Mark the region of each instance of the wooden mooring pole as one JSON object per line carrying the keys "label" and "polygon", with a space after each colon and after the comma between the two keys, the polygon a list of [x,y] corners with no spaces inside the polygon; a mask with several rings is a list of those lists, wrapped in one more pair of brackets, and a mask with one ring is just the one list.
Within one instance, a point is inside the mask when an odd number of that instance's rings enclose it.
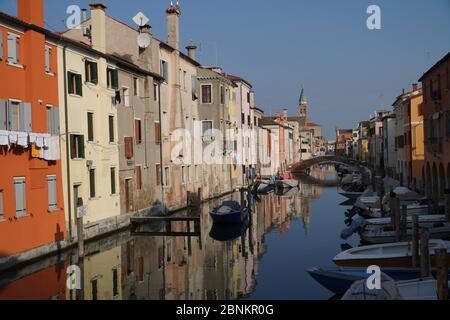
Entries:
{"label": "wooden mooring pole", "polygon": [[395,198],[395,212],[394,210],[395,217],[395,221],[396,239],[397,241],[401,241],[401,215],[400,200],[399,198]]}
{"label": "wooden mooring pole", "polygon": [[421,279],[425,279],[430,277],[430,262],[429,241],[429,230],[425,228],[421,230],[420,243],[420,257],[421,265],[420,263],[421,275]]}
{"label": "wooden mooring pole", "polygon": [[446,301],[449,297],[448,292],[448,269],[447,252],[447,248],[440,248],[435,250],[435,258],[437,270],[437,290],[438,300],[442,301]]}
{"label": "wooden mooring pole", "polygon": [[419,267],[420,263],[419,256],[419,236],[420,238],[419,231],[419,216],[417,215],[413,215],[412,218],[412,267],[416,268]]}
{"label": "wooden mooring pole", "polygon": [[391,193],[389,201],[390,214],[391,222],[392,227],[395,229],[395,194]]}
{"label": "wooden mooring pole", "polygon": [[445,195],[445,211],[446,217],[448,222],[450,222],[450,190],[448,189],[447,188]]}

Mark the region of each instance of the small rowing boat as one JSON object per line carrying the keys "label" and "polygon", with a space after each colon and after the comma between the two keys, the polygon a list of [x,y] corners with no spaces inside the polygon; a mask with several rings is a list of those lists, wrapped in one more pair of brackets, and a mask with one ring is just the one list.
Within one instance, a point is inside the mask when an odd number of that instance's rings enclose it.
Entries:
{"label": "small rowing boat", "polygon": [[[359,247],[347,250],[335,256],[333,260],[336,265],[344,267],[367,267],[372,265],[376,265],[380,267],[407,267],[411,265],[411,242],[400,242],[398,243],[378,244]],[[450,253],[450,242],[441,240],[429,240],[429,250],[431,258],[431,265],[435,266],[434,252],[438,248],[446,248]],[[446,259],[450,262],[450,254],[448,254]]]}
{"label": "small rowing boat", "polygon": [[214,222],[218,224],[234,224],[241,223],[246,215],[248,214],[248,209],[244,208],[243,210],[237,202],[233,201],[225,201],[222,205],[212,210],[210,214]]}

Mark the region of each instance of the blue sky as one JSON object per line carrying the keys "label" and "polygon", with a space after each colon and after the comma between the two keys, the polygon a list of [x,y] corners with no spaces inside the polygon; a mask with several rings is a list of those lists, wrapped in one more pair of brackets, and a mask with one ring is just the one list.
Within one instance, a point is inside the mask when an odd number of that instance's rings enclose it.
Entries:
{"label": "blue sky", "polygon": [[[205,65],[219,65],[227,72],[242,76],[254,85],[257,105],[269,114],[285,108],[289,108],[291,114],[296,114],[300,87],[304,85],[309,101],[311,119],[323,125],[326,136],[333,138],[335,126],[352,127],[359,121],[366,119],[373,111],[382,107],[390,107],[403,88],[409,89],[429,67],[450,51],[450,0],[417,1],[413,0],[349,0],[345,1],[252,0],[230,1],[204,0],[181,0],[181,36],[183,48],[191,39],[200,45],[198,60]],[[155,35],[161,39],[166,39],[165,9],[170,0],[105,0],[108,14],[133,26],[131,18],[140,10],[149,17]],[[46,23],[48,28],[58,31],[63,30],[67,6],[74,3],[87,8],[89,0],[46,0]],[[382,14],[382,30],[369,31],[366,26],[367,15],[366,10],[371,3],[380,6]],[[0,10],[16,14],[15,0],[0,0]]]}

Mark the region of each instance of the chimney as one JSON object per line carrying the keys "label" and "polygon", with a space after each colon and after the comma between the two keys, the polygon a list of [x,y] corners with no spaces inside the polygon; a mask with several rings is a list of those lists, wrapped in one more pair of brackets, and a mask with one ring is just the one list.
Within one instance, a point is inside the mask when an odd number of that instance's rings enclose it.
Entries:
{"label": "chimney", "polygon": [[413,83],[412,85],[413,91],[414,92],[418,90],[418,84],[417,83]]}
{"label": "chimney", "polygon": [[152,70],[152,50],[151,39],[153,38],[152,29],[150,25],[146,25],[139,27],[139,31],[140,35],[144,35],[148,37],[149,40],[150,38],[150,45],[147,47],[139,47],[140,66],[145,69],[148,70]]}
{"label": "chimney", "polygon": [[196,54],[197,46],[192,42],[190,42],[186,48],[187,50],[188,55],[192,60],[196,60]]}
{"label": "chimney", "polygon": [[18,18],[26,22],[44,28],[44,0],[18,0]]}
{"label": "chimney", "polygon": [[180,49],[179,46],[179,17],[181,14],[181,10],[178,2],[174,7],[173,2],[171,2],[171,3],[167,10],[166,9],[167,17],[167,25],[168,41],[168,45],[178,50]]}
{"label": "chimney", "polygon": [[87,19],[87,9],[83,8],[82,11],[82,22],[86,21]]}
{"label": "chimney", "polygon": [[103,53],[106,53],[106,8],[107,8],[104,4],[100,3],[90,4],[91,16],[91,42],[92,48]]}

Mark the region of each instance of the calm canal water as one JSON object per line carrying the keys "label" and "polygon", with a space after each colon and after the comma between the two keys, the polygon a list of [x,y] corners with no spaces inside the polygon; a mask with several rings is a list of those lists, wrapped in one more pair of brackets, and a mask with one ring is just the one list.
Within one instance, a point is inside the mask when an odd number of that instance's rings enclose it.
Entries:
{"label": "calm canal water", "polygon": [[[80,267],[83,286],[82,299],[176,299],[298,299],[303,300],[332,298],[332,294],[315,282],[305,270],[316,266],[329,267],[333,266],[332,258],[339,253],[344,242],[340,238],[340,231],[345,228],[344,215],[346,208],[339,204],[346,200],[338,194],[336,187],[312,185],[310,181],[300,185],[299,192],[280,197],[275,195],[262,196],[254,203],[251,221],[248,228],[244,226],[226,230],[214,228],[208,212],[224,200],[213,201],[202,208],[201,228],[195,228],[193,223],[188,227],[186,223],[172,223],[169,234],[156,235],[155,232],[167,232],[166,227],[160,223],[145,226],[146,236],[136,236],[127,231],[87,245],[86,249],[87,255]],[[69,252],[60,256],[42,260],[24,268],[0,276],[0,299],[76,299],[75,291],[68,288],[66,271],[69,266],[77,265],[76,252]],[[336,176],[334,170],[329,167],[323,169],[315,168],[311,176],[328,182]],[[358,244],[357,238],[351,238],[347,243],[353,246]],[[176,234],[191,232],[191,237]],[[231,196],[237,201],[239,194]]]}

